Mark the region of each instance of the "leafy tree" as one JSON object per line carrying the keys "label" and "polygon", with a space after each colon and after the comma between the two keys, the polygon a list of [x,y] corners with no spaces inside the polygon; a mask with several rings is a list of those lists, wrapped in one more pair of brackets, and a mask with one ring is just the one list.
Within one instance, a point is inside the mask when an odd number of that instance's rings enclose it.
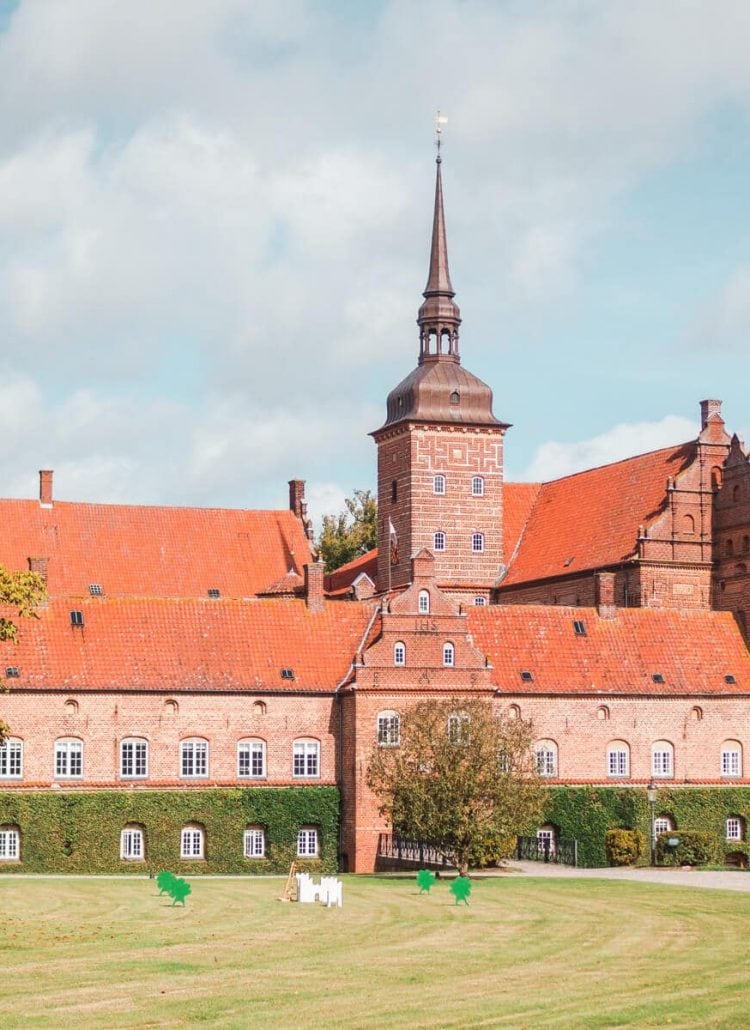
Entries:
{"label": "leafy tree", "polygon": [[[44,577],[37,573],[25,571],[10,571],[0,564],[0,610],[10,609],[19,617],[37,617],[36,608],[46,599],[46,585]],[[7,615],[1,615],[0,620],[0,641],[15,641],[17,637],[17,624]],[[8,735],[10,727],[0,719],[0,742]]]}
{"label": "leafy tree", "polygon": [[330,572],[358,557],[377,546],[377,500],[370,490],[354,490],[354,496],[345,500],[346,510],[337,516],[331,515],[324,516],[322,528],[318,541],[318,551],[326,566],[326,571]]}
{"label": "leafy tree", "polygon": [[465,877],[470,864],[482,864],[511,854],[518,834],[532,829],[540,821],[546,792],[536,770],[535,757],[531,749],[532,733],[531,723],[497,717],[489,700],[455,699],[421,702],[402,714],[401,746],[375,748],[368,767],[368,783],[380,799],[380,813],[389,817],[394,831],[436,847]]}

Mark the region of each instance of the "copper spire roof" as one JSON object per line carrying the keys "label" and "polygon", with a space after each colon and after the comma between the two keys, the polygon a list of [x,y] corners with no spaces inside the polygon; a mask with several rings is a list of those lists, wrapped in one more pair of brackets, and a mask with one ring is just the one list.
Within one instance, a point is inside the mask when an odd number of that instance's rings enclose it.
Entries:
{"label": "copper spire roof", "polygon": [[436,161],[436,183],[430,260],[428,280],[423,295],[425,299],[419,310],[417,322],[420,327],[420,365],[427,361],[460,361],[458,345],[458,328],[461,321],[459,308],[453,299],[455,295],[450,278],[443,201],[441,169],[441,159],[439,154]]}

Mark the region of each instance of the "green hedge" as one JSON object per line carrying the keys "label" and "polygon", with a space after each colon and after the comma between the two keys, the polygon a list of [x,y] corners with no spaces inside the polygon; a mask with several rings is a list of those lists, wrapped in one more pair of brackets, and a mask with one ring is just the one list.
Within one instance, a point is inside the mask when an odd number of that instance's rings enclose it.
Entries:
{"label": "green hedge", "polygon": [[[198,789],[187,791],[101,791],[88,793],[0,792],[0,825],[16,824],[21,830],[21,862],[1,864],[1,872],[103,873],[145,873],[166,868],[183,875],[206,873],[285,873],[296,856],[297,829],[306,824],[319,827],[320,858],[299,865],[315,872],[335,872],[337,867],[339,816],[339,791],[334,787],[243,788],[237,789]],[[146,862],[120,860],[120,834],[125,824],[140,824],[145,830]],[[205,828],[205,861],[180,859],[180,830],[186,823],[198,823]],[[243,856],[243,834],[248,825],[262,825],[266,831],[266,858],[249,860]]]}
{"label": "green hedge", "polygon": [[[608,829],[624,828],[637,830],[645,835],[647,846],[638,864],[648,864],[650,860],[650,808],[644,787],[550,787],[545,820],[557,827],[560,837],[578,840],[578,864],[584,867],[607,866],[605,839]],[[701,788],[665,786],[659,788],[655,811],[656,815],[668,814],[674,819],[677,835],[681,830],[700,831],[716,835],[721,844],[721,857],[731,853],[747,853],[746,842],[726,842],[725,837],[725,821],[730,814],[743,817],[750,834],[750,788],[723,786]]]}

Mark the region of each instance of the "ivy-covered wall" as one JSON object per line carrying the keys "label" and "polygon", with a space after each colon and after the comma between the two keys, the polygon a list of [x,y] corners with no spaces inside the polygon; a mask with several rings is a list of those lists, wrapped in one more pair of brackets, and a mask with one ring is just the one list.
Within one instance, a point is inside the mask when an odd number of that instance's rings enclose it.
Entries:
{"label": "ivy-covered wall", "polygon": [[[334,787],[243,788],[239,789],[192,789],[188,791],[102,791],[87,793],[34,793],[0,792],[0,825],[15,825],[21,829],[21,862],[0,862],[1,872],[102,873],[140,873],[168,869],[181,875],[208,873],[254,874],[287,872],[291,861],[299,861],[300,867],[319,872],[335,872],[337,865],[339,818],[339,791]],[[198,823],[205,829],[205,860],[180,859],[180,830],[188,823]],[[125,861],[120,858],[121,831],[128,824],[139,824],[145,830],[145,861]],[[297,831],[303,826],[317,826],[319,833],[319,860],[296,860]],[[244,830],[253,824],[265,827],[266,857],[260,860],[244,858]]]}
{"label": "ivy-covered wall", "polygon": [[[578,865],[586,867],[606,866],[607,862],[604,841],[607,830],[620,827],[640,830],[650,841],[651,827],[651,812],[645,789],[629,787],[555,787],[550,789],[545,819],[558,828],[560,837],[578,840]],[[712,833],[717,836],[724,854],[740,852],[747,853],[747,842],[726,842],[725,837],[726,818],[730,816],[741,816],[750,831],[750,787],[721,786],[702,788],[664,786],[659,788],[655,811],[656,816],[667,815],[672,817],[676,830],[694,830]],[[648,864],[650,857],[648,849],[641,862]]]}

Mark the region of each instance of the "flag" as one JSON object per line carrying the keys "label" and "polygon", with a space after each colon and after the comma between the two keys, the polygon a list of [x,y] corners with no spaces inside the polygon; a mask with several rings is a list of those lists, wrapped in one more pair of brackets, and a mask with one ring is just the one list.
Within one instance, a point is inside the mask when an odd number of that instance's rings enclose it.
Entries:
{"label": "flag", "polygon": [[398,539],[396,531],[391,519],[389,517],[389,529],[390,551],[390,559],[391,565],[397,565],[399,560],[398,549]]}

